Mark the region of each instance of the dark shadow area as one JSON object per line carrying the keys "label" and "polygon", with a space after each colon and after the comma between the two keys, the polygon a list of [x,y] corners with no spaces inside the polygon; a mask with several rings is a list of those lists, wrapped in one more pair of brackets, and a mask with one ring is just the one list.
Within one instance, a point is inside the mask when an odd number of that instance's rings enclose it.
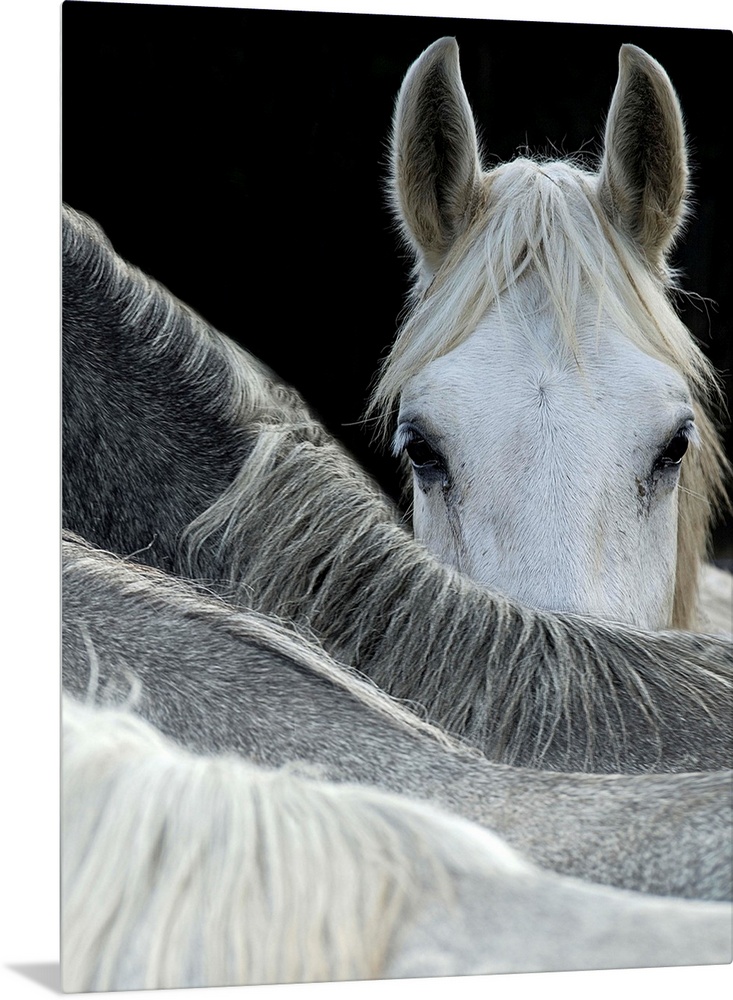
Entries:
{"label": "dark shadow area", "polygon": [[11,964],[6,967],[52,992],[62,995],[60,962],[39,962],[37,963],[28,963]]}

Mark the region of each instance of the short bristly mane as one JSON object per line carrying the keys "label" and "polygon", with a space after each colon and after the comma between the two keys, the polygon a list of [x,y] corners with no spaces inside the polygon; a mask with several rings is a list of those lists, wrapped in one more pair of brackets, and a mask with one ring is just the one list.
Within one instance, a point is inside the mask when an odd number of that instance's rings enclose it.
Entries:
{"label": "short bristly mane", "polygon": [[[425,289],[416,281],[412,303],[393,348],[382,367],[368,407],[368,417],[380,413],[383,436],[388,435],[392,414],[406,382],[433,360],[448,353],[468,338],[492,304],[501,316],[504,297],[511,297],[514,314],[522,316],[523,277],[531,273],[539,276],[551,307],[557,339],[577,358],[578,303],[590,293],[598,303],[597,320],[605,318],[617,325],[640,350],[675,369],[686,379],[693,397],[700,447],[693,448],[683,464],[680,486],[677,573],[672,625],[679,628],[695,627],[700,568],[707,555],[711,521],[725,498],[724,479],[729,468],[713,421],[723,401],[714,370],[673,308],[669,295],[676,290],[672,272],[654,273],[640,257],[637,248],[609,225],[597,195],[598,176],[568,161],[547,161],[519,158],[484,175],[471,221]],[[534,316],[526,315],[527,327],[531,330]]]}

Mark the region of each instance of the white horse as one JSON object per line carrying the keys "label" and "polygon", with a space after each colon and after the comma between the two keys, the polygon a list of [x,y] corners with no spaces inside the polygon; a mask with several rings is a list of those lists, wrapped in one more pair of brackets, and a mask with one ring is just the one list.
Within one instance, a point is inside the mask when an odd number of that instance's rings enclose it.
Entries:
{"label": "white horse", "polygon": [[731,905],[664,899],[586,883],[536,868],[491,832],[424,804],[357,785],[334,785],[283,769],[263,769],[234,756],[200,756],[177,747],[146,722],[125,710],[87,707],[65,697],[63,705],[62,950],[64,990],[89,991],[646,966],[727,963],[731,956]]}
{"label": "white horse", "polygon": [[[382,372],[370,406],[390,413],[400,400],[394,449],[412,462],[415,534],[433,554],[480,583],[533,607],[586,614],[654,629],[711,627],[698,613],[698,590],[712,515],[721,500],[726,463],[711,416],[719,392],[713,370],[672,308],[668,292],[675,287],[667,256],[687,212],[688,173],[686,147],[679,102],[663,67],[634,45],[621,47],[619,77],[609,112],[600,170],[591,173],[573,162],[519,158],[484,172],[474,122],[461,79],[456,41],[446,37],[431,45],[408,71],[396,104],[392,150],[392,189],[395,211],[416,261],[412,307]],[[709,568],[705,582],[717,592],[722,629],[732,629],[731,576]]]}

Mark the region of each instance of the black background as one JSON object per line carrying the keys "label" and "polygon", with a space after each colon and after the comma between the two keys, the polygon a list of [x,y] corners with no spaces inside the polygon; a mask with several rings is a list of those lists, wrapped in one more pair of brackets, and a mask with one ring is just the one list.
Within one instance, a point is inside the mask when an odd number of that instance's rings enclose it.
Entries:
{"label": "black background", "polygon": [[[557,24],[362,14],[315,13],[65,2],[62,11],[63,198],[101,223],[119,253],[157,279],[215,326],[247,347],[303,393],[326,424],[395,497],[398,490],[394,459],[378,454],[360,420],[371,379],[395,332],[406,288],[406,267],[385,202],[387,142],[394,99],[409,64],[437,37],[453,34],[459,42],[464,81],[492,163],[511,157],[519,150],[598,153],[604,118],[616,80],[619,45],[632,41],[661,61],[677,89],[686,118],[694,165],[695,213],[673,262],[683,270],[683,286],[713,301],[679,303],[685,320],[723,373],[733,369],[731,326],[731,185],[727,141],[733,37],[729,31]],[[717,532],[717,555],[733,557],[729,530]]]}

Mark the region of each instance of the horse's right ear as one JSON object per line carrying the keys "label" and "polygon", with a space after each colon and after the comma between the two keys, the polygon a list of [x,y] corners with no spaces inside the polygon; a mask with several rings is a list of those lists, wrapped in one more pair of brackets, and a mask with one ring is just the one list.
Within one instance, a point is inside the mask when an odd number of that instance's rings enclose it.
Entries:
{"label": "horse's right ear", "polygon": [[393,123],[391,158],[391,185],[395,211],[411,244],[429,273],[435,273],[454,241],[465,229],[478,195],[478,182],[481,174],[475,125],[460,74],[457,42],[452,38],[442,38],[432,44],[410,67],[398,96]]}

